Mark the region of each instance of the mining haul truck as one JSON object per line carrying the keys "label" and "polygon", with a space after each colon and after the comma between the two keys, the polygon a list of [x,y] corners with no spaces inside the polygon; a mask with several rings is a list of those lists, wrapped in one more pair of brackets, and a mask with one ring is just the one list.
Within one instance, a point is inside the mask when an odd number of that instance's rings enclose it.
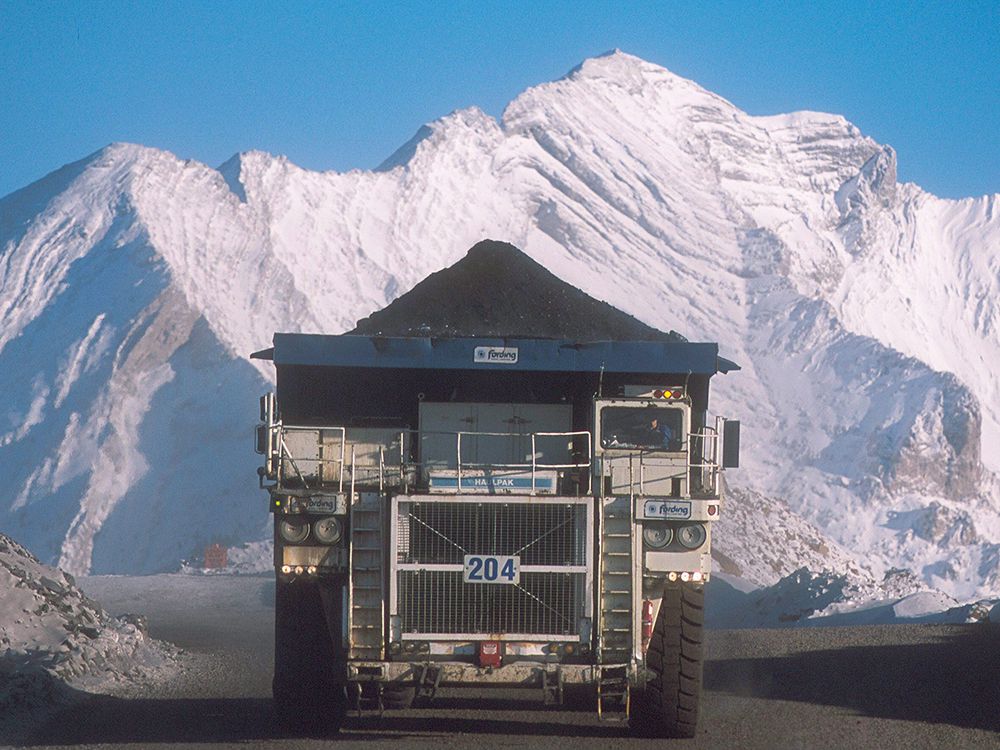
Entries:
{"label": "mining haul truck", "polygon": [[380,712],[430,700],[440,686],[515,686],[537,689],[546,703],[588,702],[602,719],[628,721],[636,733],[688,737],[696,731],[702,680],[704,587],[711,574],[712,527],[722,511],[722,470],[738,465],[739,422],[707,416],[710,377],[739,367],[718,356],[717,344],[649,341],[584,342],[543,339],[440,338],[275,334],[273,348],[255,354],[276,366],[276,393],[262,397],[256,449],[264,458],[258,473],[273,512],[276,580],[274,702],[277,715],[288,726],[337,731],[348,710]]}

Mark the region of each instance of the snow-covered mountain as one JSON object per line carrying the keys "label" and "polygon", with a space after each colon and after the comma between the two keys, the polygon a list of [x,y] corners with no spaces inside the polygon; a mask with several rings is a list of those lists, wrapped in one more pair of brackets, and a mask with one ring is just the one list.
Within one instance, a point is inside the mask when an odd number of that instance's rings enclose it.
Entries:
{"label": "snow-covered mountain", "polygon": [[273,330],[339,333],[454,260],[485,236],[513,243],[568,282],[656,327],[718,343],[744,370],[716,378],[714,408],[744,423],[744,459],[717,543],[721,555],[751,580],[770,584],[805,564],[876,577],[899,567],[960,599],[1000,590],[1000,194],[953,202],[896,181],[895,154],[839,116],[809,112],[757,117],[654,64],[617,52],[585,62],[563,79],[527,90],[510,103],[499,122],[472,107],[425,126],[376,171],[314,173],[260,151],[240,154],[217,169],[142,146],[115,144],[0,200],[0,382],[7,406],[0,413],[0,526],[45,558],[77,573],[169,570],[213,540],[233,544],[262,537],[267,521],[249,440],[257,402],[273,373],[246,355],[269,344]]}

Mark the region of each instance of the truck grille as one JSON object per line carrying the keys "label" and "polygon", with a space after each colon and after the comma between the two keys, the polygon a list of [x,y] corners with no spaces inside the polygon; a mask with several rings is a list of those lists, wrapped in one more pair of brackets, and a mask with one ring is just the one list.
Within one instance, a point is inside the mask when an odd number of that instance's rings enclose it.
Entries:
{"label": "truck grille", "polygon": [[569,635],[576,633],[578,628],[578,574],[523,573],[518,585],[488,585],[463,583],[460,571],[400,571],[399,596],[403,632],[490,634],[503,633]]}
{"label": "truck grille", "polygon": [[[483,502],[480,498],[399,500],[396,515],[397,546],[395,559],[396,609],[404,633],[450,634],[517,634],[534,637],[571,636],[580,632],[581,620],[589,611],[586,584],[592,541],[587,532],[590,503],[534,499],[529,502]],[[487,584],[463,583],[464,555],[518,555],[521,569],[519,584]]]}

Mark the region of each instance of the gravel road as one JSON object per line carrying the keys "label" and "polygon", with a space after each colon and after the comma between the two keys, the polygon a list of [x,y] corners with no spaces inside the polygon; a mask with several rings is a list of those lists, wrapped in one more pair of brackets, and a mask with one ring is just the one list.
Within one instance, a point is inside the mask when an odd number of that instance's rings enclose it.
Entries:
{"label": "gravel road", "polygon": [[[1000,748],[1000,626],[887,625],[863,627],[709,631],[702,724],[696,739],[672,741],[631,739],[620,726],[602,723],[592,714],[544,707],[534,692],[445,691],[430,708],[387,714],[382,718],[351,718],[335,744],[339,747],[492,747],[547,748],[556,742],[582,748],[897,748]],[[285,737],[274,722],[269,699],[273,586],[267,578],[155,576],[146,578],[95,578],[82,581],[83,588],[113,612],[138,611],[148,613],[152,635],[180,644],[188,653],[184,672],[167,683],[125,695],[86,697],[35,729],[23,747],[176,747],[307,748],[329,746],[330,739]]]}

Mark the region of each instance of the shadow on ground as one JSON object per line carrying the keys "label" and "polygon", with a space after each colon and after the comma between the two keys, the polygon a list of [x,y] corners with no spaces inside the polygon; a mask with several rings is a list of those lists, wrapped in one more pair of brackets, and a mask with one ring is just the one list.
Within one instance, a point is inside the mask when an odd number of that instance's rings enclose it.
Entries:
{"label": "shadow on ground", "polygon": [[[838,707],[871,718],[939,724],[1000,733],[1000,627],[980,625],[939,628],[916,644],[856,646],[802,652],[781,656],[710,660],[705,665],[706,702],[710,706],[725,695]],[[128,744],[142,747],[165,743],[210,743],[280,740],[289,736],[277,725],[269,698],[157,698],[127,699],[104,696],[81,696],[49,722],[15,739],[18,746],[97,744]],[[474,744],[475,738],[499,735],[586,738],[616,741],[626,736],[624,725],[597,724],[595,715],[543,707],[537,697],[509,698],[511,691],[492,697],[447,691],[428,709],[386,713],[382,719],[350,717],[340,736],[344,739],[372,740],[464,735],[464,744]],[[880,637],[893,637],[888,628]]]}
{"label": "shadow on ground", "polygon": [[[163,743],[227,743],[292,738],[277,724],[269,698],[223,699],[123,699],[98,696],[81,702],[19,743],[19,747],[107,744],[131,744],[146,746]],[[397,740],[431,734],[512,735],[613,738],[625,736],[626,730],[623,724],[581,725],[566,713],[545,708],[537,701],[449,698],[437,701],[427,711],[386,712],[382,717],[350,715],[337,738],[344,740],[390,738]],[[516,712],[516,717],[504,716],[498,712]],[[464,711],[465,717],[445,712]]]}
{"label": "shadow on ground", "polygon": [[883,645],[814,651],[778,657],[708,661],[705,668],[705,685],[708,690],[740,696],[838,706],[854,710],[860,715],[882,718],[946,724],[966,728],[1000,731],[1000,626],[973,625],[956,627],[936,642],[907,645]]}

